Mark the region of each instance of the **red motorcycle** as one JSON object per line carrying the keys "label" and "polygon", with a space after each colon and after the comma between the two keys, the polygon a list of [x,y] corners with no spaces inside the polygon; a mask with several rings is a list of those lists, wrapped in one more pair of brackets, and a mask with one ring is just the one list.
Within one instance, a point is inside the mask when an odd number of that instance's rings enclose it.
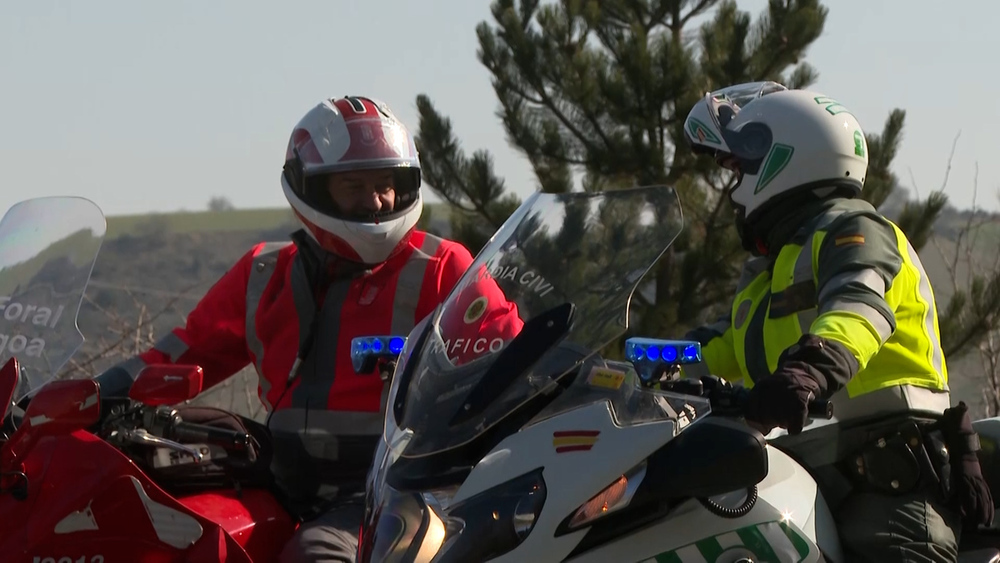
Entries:
{"label": "red motorcycle", "polygon": [[[202,392],[202,370],[195,366],[153,365],[141,372],[126,399],[101,399],[97,382],[87,379],[51,380],[82,343],[75,319],[105,231],[106,220],[98,207],[86,199],[37,198],[15,205],[0,221],[0,363],[0,416],[6,431],[0,435],[0,550],[4,561],[34,563],[180,562],[257,562],[274,560],[294,531],[295,523],[272,493],[267,479],[268,433],[261,425],[215,409],[172,408]],[[32,397],[22,417],[12,416],[11,410],[26,396]]]}

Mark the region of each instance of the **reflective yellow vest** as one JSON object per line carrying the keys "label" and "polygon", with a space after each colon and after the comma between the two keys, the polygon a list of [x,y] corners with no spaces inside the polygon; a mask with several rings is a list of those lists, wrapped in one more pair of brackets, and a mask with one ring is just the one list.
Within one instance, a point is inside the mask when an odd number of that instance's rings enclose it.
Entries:
{"label": "reflective yellow vest", "polygon": [[703,342],[703,363],[685,372],[694,376],[707,372],[752,387],[754,381],[775,371],[781,353],[808,332],[844,345],[858,361],[859,370],[847,385],[847,393],[852,398],[888,387],[908,384],[933,390],[947,390],[947,369],[941,346],[935,301],[929,281],[917,255],[901,230],[862,200],[842,200],[805,224],[780,250],[776,258],[759,257],[749,260],[744,267],[729,317],[709,327],[714,337]]}

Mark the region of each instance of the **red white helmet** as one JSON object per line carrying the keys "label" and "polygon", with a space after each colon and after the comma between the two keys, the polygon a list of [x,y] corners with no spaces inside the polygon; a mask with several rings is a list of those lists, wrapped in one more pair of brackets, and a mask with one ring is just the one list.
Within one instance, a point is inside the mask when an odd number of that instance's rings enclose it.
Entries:
{"label": "red white helmet", "polygon": [[[365,97],[348,96],[343,98],[324,100],[304,116],[295,127],[290,137],[281,181],[284,194],[296,215],[311,236],[327,251],[344,258],[366,264],[382,263],[403,247],[417,224],[422,211],[420,164],[413,136],[395,116],[384,102]],[[342,214],[332,200],[326,187],[328,174],[350,171],[376,169],[394,169],[395,206],[391,212],[368,219],[360,219]]]}

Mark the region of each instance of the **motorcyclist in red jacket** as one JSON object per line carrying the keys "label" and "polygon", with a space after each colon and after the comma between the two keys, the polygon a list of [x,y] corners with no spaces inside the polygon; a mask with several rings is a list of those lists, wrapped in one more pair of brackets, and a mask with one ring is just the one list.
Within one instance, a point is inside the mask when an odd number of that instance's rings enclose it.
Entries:
{"label": "motorcyclist in red jacket", "polygon": [[381,404],[387,387],[377,375],[356,375],[350,359],[351,339],[367,335],[406,335],[445,298],[473,260],[467,248],[415,229],[422,207],[420,166],[413,137],[385,104],[362,96],[325,100],[309,111],[293,129],[280,182],[287,200],[305,228],[293,234],[293,242],[258,244],[212,287],[189,315],[185,327],[173,330],[148,351],[100,375],[102,395],[124,395],[142,366],[153,363],[197,364],[203,368],[206,388],[219,383],[253,362],[259,376],[258,395],[268,411],[268,426],[273,437],[272,474],[290,509],[304,522],[282,553],[282,560],[354,560],[361,517],[364,481],[382,426]]}

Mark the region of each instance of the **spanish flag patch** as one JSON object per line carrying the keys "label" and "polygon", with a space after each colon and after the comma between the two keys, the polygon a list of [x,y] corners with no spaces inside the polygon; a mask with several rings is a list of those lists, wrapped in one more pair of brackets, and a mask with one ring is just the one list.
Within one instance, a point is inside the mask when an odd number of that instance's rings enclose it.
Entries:
{"label": "spanish flag patch", "polygon": [[589,451],[597,441],[600,432],[596,430],[577,430],[575,431],[557,431],[553,432],[553,443],[556,453],[572,452],[577,451]]}
{"label": "spanish flag patch", "polygon": [[850,244],[865,244],[865,237],[861,234],[851,234],[853,235],[848,235],[836,237],[834,242],[837,247]]}

